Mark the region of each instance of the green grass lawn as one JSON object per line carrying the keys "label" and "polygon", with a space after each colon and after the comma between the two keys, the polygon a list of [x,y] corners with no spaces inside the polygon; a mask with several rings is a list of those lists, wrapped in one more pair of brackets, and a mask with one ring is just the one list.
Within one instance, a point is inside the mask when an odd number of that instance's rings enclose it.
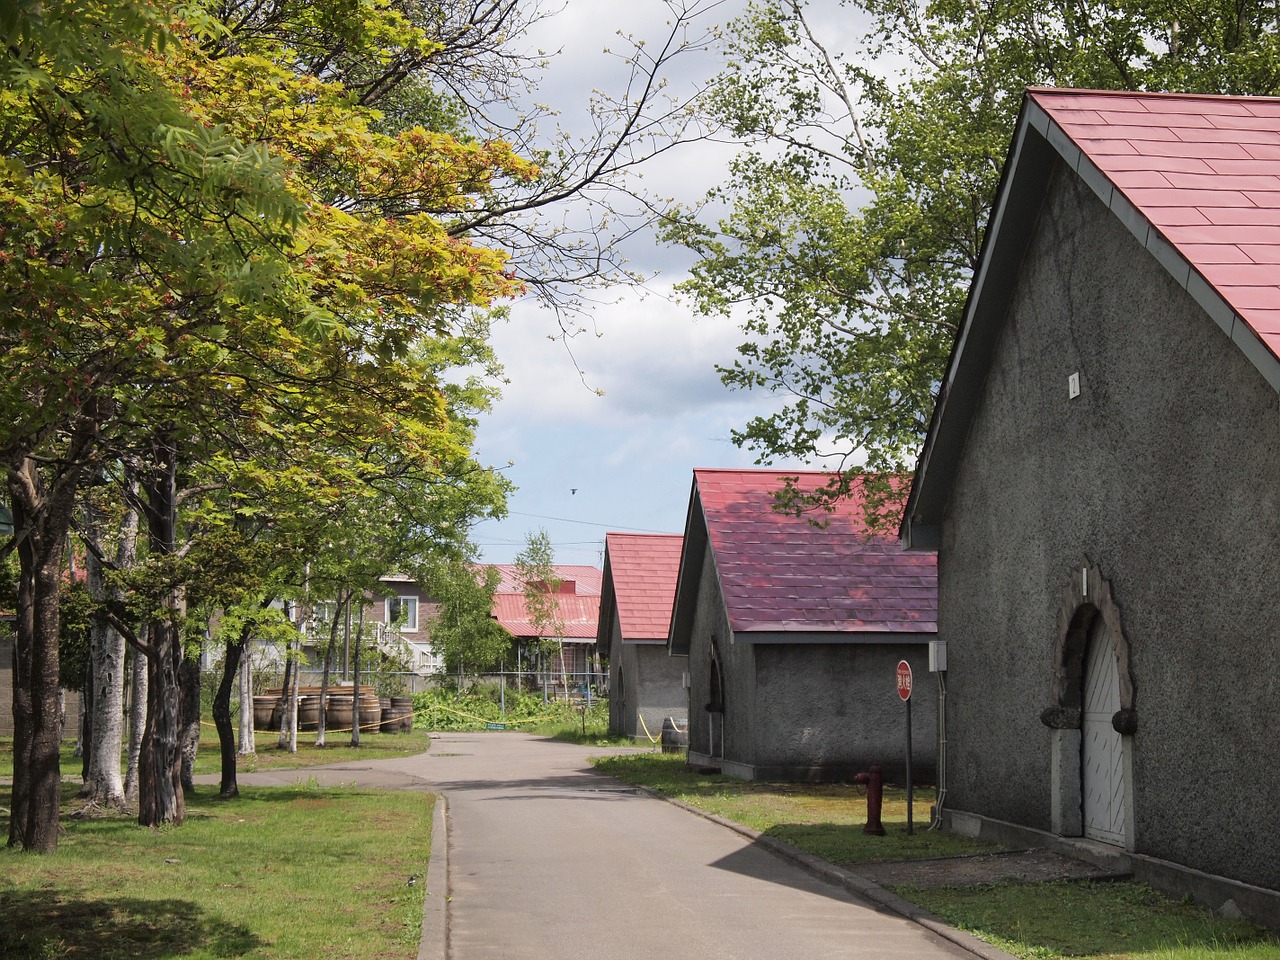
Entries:
{"label": "green grass lawn", "polygon": [[[138,827],[131,816],[92,816],[77,810],[73,785],[67,783],[59,850],[45,857],[0,848],[0,956],[7,960],[165,958],[213,958],[406,960],[417,955],[425,882],[408,878],[425,876],[430,847],[433,797],[426,793],[307,787],[244,789],[237,801],[197,800],[189,803],[182,827],[151,830]],[[8,808],[9,796],[0,792],[0,805]]]}
{"label": "green grass lawn", "polygon": [[[1191,904],[1174,902],[1138,883],[1059,882],[1042,884],[1001,884],[931,890],[897,887],[894,892],[1018,957],[1034,960],[1067,956],[1095,960],[1280,960],[1280,939],[1249,923],[1218,918]],[[593,759],[597,769],[780,839],[831,862],[844,865],[964,854],[993,849],[962,837],[930,831],[907,834],[904,791],[886,787],[883,815],[886,837],[865,835],[865,799],[861,788],[848,785],[815,785],[744,782],[689,770],[682,755],[648,754]],[[913,810],[917,823],[927,823],[931,792],[917,793]]]}

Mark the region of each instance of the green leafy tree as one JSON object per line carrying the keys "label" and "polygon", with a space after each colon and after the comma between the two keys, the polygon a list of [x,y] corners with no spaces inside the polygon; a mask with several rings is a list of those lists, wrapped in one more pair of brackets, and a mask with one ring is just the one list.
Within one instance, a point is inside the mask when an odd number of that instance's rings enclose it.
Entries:
{"label": "green leafy tree", "polygon": [[[737,360],[719,370],[730,388],[762,390],[785,398],[781,408],[751,420],[732,437],[766,461],[778,457],[838,456],[842,472],[815,498],[792,493],[783,500],[797,510],[844,496],[859,471],[885,476],[912,469],[958,325],[1024,89],[1028,85],[1266,94],[1280,90],[1280,39],[1275,5],[1258,0],[1118,0],[1106,3],[947,0],[926,5],[870,0],[810,4],[797,0],[758,0],[726,30],[726,65],[703,103],[710,117],[745,145],[702,208],[677,211],[664,234],[699,257],[683,291],[701,313],[741,316],[745,335]],[[836,48],[823,24],[867,24],[861,41]],[[901,496],[883,482],[873,505]]]}
{"label": "green leafy tree", "polygon": [[500,576],[493,567],[462,561],[437,563],[419,574],[419,582],[439,606],[431,615],[429,630],[432,645],[443,659],[446,672],[478,672],[490,670],[502,663],[512,652],[512,637],[492,616],[493,598]]}
{"label": "green leafy tree", "polygon": [[554,560],[554,549],[545,528],[539,528],[527,535],[526,545],[515,558],[515,564],[525,603],[526,611],[534,631],[534,648],[544,664],[553,656],[557,657],[567,696],[568,681],[564,671],[563,642],[564,626],[559,603],[559,589],[562,582],[557,575]]}
{"label": "green leafy tree", "polygon": [[[189,552],[179,507],[193,469],[222,457],[247,462],[275,443],[295,451],[304,437],[319,450],[363,450],[375,458],[390,445],[424,474],[457,460],[457,442],[440,389],[410,347],[448,325],[451,310],[515,292],[502,255],[450,236],[431,212],[462,208],[499,178],[536,175],[501,143],[463,143],[416,127],[390,136],[371,128],[372,111],[352,104],[337,84],[297,72],[290,48],[276,41],[217,57],[210,42],[222,28],[198,8],[103,0],[90,10],[52,5],[21,11],[1,52],[0,272],[6,373],[0,392],[0,451],[14,508],[19,562],[15,777],[10,843],[37,850],[54,849],[58,806],[57,637],[62,551],[78,493],[97,468],[128,461],[139,484],[146,534],[147,632],[128,629],[149,663],[148,722],[140,764],[140,821],[181,821],[179,675],[185,651],[186,584],[181,567]],[[383,8],[363,8],[365,34],[412,30]],[[377,473],[348,455],[351,473]]]}

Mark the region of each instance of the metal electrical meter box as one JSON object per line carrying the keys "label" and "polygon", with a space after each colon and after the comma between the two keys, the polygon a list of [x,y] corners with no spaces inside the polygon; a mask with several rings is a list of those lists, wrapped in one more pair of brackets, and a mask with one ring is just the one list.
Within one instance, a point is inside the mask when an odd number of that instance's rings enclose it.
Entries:
{"label": "metal electrical meter box", "polygon": [[947,672],[947,641],[933,640],[928,642],[928,668],[930,672]]}

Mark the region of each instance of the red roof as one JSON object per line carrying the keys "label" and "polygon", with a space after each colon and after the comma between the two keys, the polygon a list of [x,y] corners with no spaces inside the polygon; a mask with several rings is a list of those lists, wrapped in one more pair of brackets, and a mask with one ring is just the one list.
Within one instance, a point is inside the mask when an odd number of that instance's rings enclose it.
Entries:
{"label": "red roof", "polygon": [[826,472],[698,469],[694,471],[694,495],[700,503],[732,630],[805,633],[822,632],[937,632],[936,558],[933,554],[905,552],[896,538],[871,534],[866,526],[860,486],[832,512],[813,516],[825,525],[815,525],[809,517],[796,517],[774,510],[774,494],[783,488],[786,476],[796,477],[801,490],[813,490],[825,484],[832,476]]}
{"label": "red roof", "polygon": [[[555,565],[554,569],[558,578],[563,581],[561,592],[571,592],[583,595],[599,596],[601,592],[602,571],[595,567],[584,565]],[[517,564],[491,564],[499,573],[502,578],[495,592],[499,594],[522,594],[524,587],[519,577]]]}
{"label": "red roof", "polygon": [[[559,615],[563,628],[562,639],[570,640],[595,641],[597,632],[602,578],[602,572],[594,567],[582,565],[555,565],[555,573],[563,584],[556,595]],[[517,565],[511,564],[494,564],[502,578],[494,594],[493,616],[499,623],[516,637],[532,637],[538,634],[527,609],[523,584],[519,577]]]}
{"label": "red roof", "polygon": [[[599,595],[557,594],[558,609],[563,629],[560,639],[570,640],[595,641],[597,633],[600,599]],[[493,617],[515,637],[535,637],[538,633],[528,613],[524,596],[520,594],[494,594]],[[547,633],[544,639],[557,639]]]}
{"label": "red roof", "polygon": [[1280,98],[1267,98],[1036,89],[1027,94],[1244,321],[1275,356],[1280,358]]}
{"label": "red roof", "polygon": [[606,538],[606,557],[623,641],[648,640],[666,640],[669,631],[683,541],[682,535],[607,533]]}

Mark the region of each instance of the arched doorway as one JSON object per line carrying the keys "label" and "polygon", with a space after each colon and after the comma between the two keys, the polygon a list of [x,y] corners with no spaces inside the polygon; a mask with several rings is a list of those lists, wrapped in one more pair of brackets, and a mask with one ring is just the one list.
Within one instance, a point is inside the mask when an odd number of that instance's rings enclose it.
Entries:
{"label": "arched doorway", "polygon": [[1084,837],[1123,846],[1126,838],[1126,779],[1124,773],[1124,752],[1121,734],[1113,727],[1112,718],[1120,710],[1119,679],[1116,659],[1100,616],[1095,618],[1088,642],[1082,681],[1083,697],[1081,724],[1082,827]]}
{"label": "arched doorway", "polygon": [[1136,728],[1135,697],[1136,689],[1130,663],[1129,649],[1111,584],[1087,558],[1072,572],[1071,583],[1064,592],[1052,658],[1051,704],[1040,717],[1051,730],[1051,829],[1062,836],[1082,836],[1134,850],[1131,779],[1133,738]]}

